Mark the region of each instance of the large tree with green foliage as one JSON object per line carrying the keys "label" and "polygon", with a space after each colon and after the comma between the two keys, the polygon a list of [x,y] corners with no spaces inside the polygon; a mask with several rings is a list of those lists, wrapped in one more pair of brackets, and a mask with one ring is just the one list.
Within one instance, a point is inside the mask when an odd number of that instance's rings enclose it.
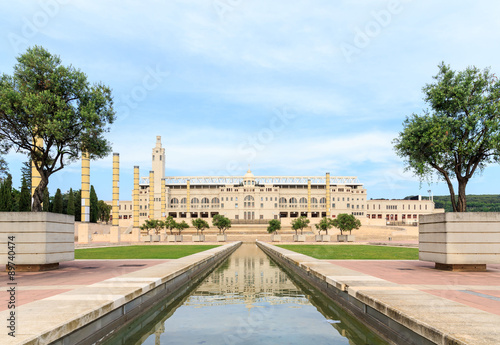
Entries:
{"label": "large tree with green foliage", "polygon": [[195,227],[197,231],[197,236],[199,232],[200,231],[203,233],[204,230],[209,228],[209,226],[208,222],[203,219],[199,218],[195,218],[197,219],[193,219],[192,222],[193,226]]}
{"label": "large tree with green foliage", "polygon": [[231,227],[231,220],[226,217],[222,215],[218,214],[216,215],[214,215],[212,220],[212,224],[219,229],[219,233],[221,234],[225,234],[225,231]]}
{"label": "large tree with green foliage", "polygon": [[342,213],[336,216],[336,218],[332,220],[331,224],[335,227],[339,229],[341,233],[341,235],[343,235],[343,231],[347,231],[351,234],[352,230],[357,229],[361,226],[361,224],[360,220],[355,217],[355,216],[351,214]]}
{"label": "large tree with green foliage", "polygon": [[292,229],[295,230],[296,236],[299,229],[301,232],[301,236],[303,233],[303,228],[307,227],[311,221],[304,216],[301,216],[292,221]]}
{"label": "large tree with green foliage", "polygon": [[71,215],[75,215],[75,205],[74,194],[72,190],[72,188],[71,187],[68,193],[68,201],[66,210],[66,214]]}
{"label": "large tree with green foliage", "polygon": [[102,222],[107,224],[109,222],[112,208],[112,206],[107,204],[107,203],[102,200],[99,200],[98,203],[98,210],[99,214],[98,215],[98,219]]}
{"label": "large tree with green foliage", "polygon": [[[477,170],[482,171],[488,164],[500,162],[500,80],[488,69],[481,70],[475,67],[469,67],[462,71],[454,71],[443,63],[439,67],[439,73],[434,77],[435,82],[424,87],[424,98],[431,110],[425,110],[422,115],[413,114],[403,122],[404,129],[393,142],[398,155],[406,160],[407,170],[411,171],[422,180],[431,180],[435,173],[447,183],[454,212],[465,212],[467,207],[466,198],[466,185]],[[458,198],[456,198],[453,182],[456,178],[458,185]]]}
{"label": "large tree with green foliage", "polygon": [[267,228],[267,232],[273,234],[271,233],[276,233],[277,235],[277,231],[281,229],[281,222],[277,219],[274,219],[270,220]]}
{"label": "large tree with green foliage", "polygon": [[174,228],[178,231],[178,235],[181,235],[181,232],[185,229],[189,228],[189,226],[183,219],[182,222],[175,222]]}
{"label": "large tree with green foliage", "polygon": [[12,181],[12,176],[8,173],[7,176],[1,183],[0,188],[0,211],[6,212],[10,212],[13,211],[13,204]]}
{"label": "large tree with green foliage", "polygon": [[75,206],[75,221],[81,221],[81,190],[77,190],[74,194],[75,194],[75,202],[74,200]]}
{"label": "large tree with green foliage", "polygon": [[[99,83],[91,84],[84,73],[72,66],[63,66],[59,57],[51,54],[42,47],[34,46],[18,57],[13,75],[2,74],[0,81],[0,146],[8,149],[12,147],[17,151],[25,153],[32,159],[41,177],[40,183],[36,189],[33,198],[33,211],[42,211],[43,193],[49,182],[49,177],[69,163],[80,158],[83,152],[88,152],[90,159],[103,158],[111,151],[110,145],[104,137],[115,117],[110,87]],[[36,139],[42,139],[43,145],[36,144]]]}
{"label": "large tree with green foliage", "polygon": [[333,227],[333,219],[325,217],[323,217],[318,224],[315,224],[316,229],[317,229],[319,234],[322,232],[320,231],[325,231],[326,235],[328,235],[328,230]]}

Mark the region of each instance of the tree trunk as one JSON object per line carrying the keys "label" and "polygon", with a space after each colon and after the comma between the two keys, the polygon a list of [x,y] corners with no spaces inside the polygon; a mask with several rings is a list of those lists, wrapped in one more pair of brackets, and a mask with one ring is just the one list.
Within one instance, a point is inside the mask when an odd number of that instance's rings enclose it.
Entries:
{"label": "tree trunk", "polygon": [[467,179],[458,179],[458,190],[459,190],[457,206],[457,211],[455,212],[466,212],[466,194],[465,189],[466,191],[466,185],[468,181]]}
{"label": "tree trunk", "polygon": [[48,184],[48,180],[42,176],[39,184],[35,190],[33,196],[32,205],[32,209],[31,207],[32,212],[42,212],[42,208],[43,194]]}

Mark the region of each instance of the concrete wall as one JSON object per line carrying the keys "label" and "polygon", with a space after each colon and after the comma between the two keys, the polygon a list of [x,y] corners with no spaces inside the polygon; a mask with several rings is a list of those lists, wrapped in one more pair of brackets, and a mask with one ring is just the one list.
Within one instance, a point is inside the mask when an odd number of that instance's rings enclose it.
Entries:
{"label": "concrete wall", "polygon": [[[41,265],[57,263],[64,261],[74,260],[74,216],[44,212],[0,212],[0,264],[5,265],[8,261],[8,250],[9,242],[14,244],[13,249],[15,256],[14,261],[16,265]],[[9,240],[9,236],[15,236],[14,240]]]}
{"label": "concrete wall", "polygon": [[468,212],[464,213],[446,213],[421,216],[419,231],[419,259],[423,261],[429,261],[441,264],[454,265],[467,265],[500,263],[500,212],[485,213],[481,212]]}

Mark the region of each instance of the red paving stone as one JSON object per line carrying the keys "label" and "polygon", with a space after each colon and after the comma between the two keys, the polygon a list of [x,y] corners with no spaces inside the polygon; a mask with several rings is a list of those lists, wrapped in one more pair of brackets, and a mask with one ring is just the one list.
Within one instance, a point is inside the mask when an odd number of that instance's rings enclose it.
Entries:
{"label": "red paving stone", "polygon": [[[39,272],[17,272],[15,278],[17,283],[16,290],[16,306],[18,306],[62,293],[83,285],[90,285],[108,279],[166,262],[171,260],[77,260],[60,263],[60,269],[51,271]],[[8,277],[6,272],[0,272],[0,300],[6,303],[0,303],[0,311],[7,309],[7,302],[8,298],[7,287]],[[142,265],[144,266],[126,267],[122,267],[125,265]]]}
{"label": "red paving stone", "polygon": [[[487,272],[453,272],[436,270],[433,263],[417,261],[361,260],[327,260],[328,262],[395,283],[405,285],[412,285],[417,289],[482,310],[495,314],[500,315],[500,271],[500,264],[487,265]],[[496,289],[489,289],[484,287],[495,287]],[[486,296],[472,294],[478,293]]]}

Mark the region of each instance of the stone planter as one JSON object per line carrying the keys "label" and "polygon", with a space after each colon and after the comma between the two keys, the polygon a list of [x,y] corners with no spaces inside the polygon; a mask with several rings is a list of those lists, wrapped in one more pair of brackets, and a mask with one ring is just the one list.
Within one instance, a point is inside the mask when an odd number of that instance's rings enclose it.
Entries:
{"label": "stone planter", "polygon": [[487,264],[496,264],[500,263],[500,216],[500,212],[483,213],[479,212],[468,212],[464,213],[446,213],[427,215],[422,215],[420,219],[419,232],[419,260],[435,262],[436,268],[441,269],[459,271],[485,271]]}
{"label": "stone planter", "polygon": [[353,235],[337,235],[337,241],[340,242],[354,242],[355,240],[355,236]]}
{"label": "stone planter", "polygon": [[331,240],[331,236],[329,235],[322,235],[322,241],[325,242],[330,242]]}
{"label": "stone planter", "polygon": [[161,234],[160,235],[160,241],[162,242],[166,241],[167,235],[168,234],[163,233]]}
{"label": "stone planter", "polygon": [[195,242],[204,242],[205,240],[205,235],[193,235],[192,237],[192,241]]}
{"label": "stone planter", "polygon": [[315,241],[318,242],[322,242],[323,240],[323,236],[321,235],[315,235]]}
{"label": "stone planter", "polygon": [[141,241],[146,242],[151,242],[152,240],[152,235],[141,235]]}
{"label": "stone planter", "polygon": [[183,240],[183,235],[175,235],[175,241],[178,242],[182,242]]}
{"label": "stone planter", "polygon": [[281,240],[281,235],[277,234],[274,234],[270,237],[272,237],[272,242],[280,242]]}
{"label": "stone planter", "polygon": [[[12,261],[16,266],[16,271],[42,271],[56,269],[59,267],[59,262],[74,260],[74,235],[75,231],[74,216],[44,212],[0,212],[0,264],[5,265]],[[14,257],[8,257],[13,254]]]}
{"label": "stone planter", "polygon": [[217,234],[217,242],[226,242],[227,239],[227,235],[225,234]]}
{"label": "stone planter", "polygon": [[293,240],[296,242],[305,242],[305,237],[307,236],[303,235],[293,235]]}
{"label": "stone planter", "polygon": [[176,240],[176,235],[168,235],[167,237],[167,241],[170,242],[175,242]]}
{"label": "stone planter", "polygon": [[150,235],[151,237],[152,242],[159,242],[160,240],[160,236],[159,234],[157,235]]}

